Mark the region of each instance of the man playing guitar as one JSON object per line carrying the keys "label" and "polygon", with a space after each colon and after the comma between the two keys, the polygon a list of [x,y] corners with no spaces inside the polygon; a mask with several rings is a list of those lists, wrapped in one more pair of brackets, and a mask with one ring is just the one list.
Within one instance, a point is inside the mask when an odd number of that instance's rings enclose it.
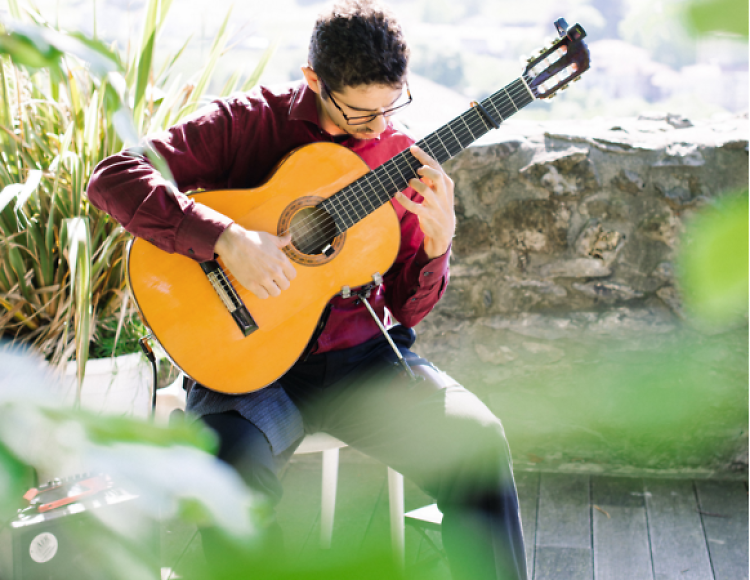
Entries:
{"label": "man playing guitar", "polygon": [[[91,202],[117,219],[129,232],[165,251],[204,262],[218,255],[235,282],[269,303],[295,285],[296,267],[285,250],[292,236],[248,230],[220,212],[199,203],[181,192],[200,188],[218,190],[258,187],[289,152],[310,143],[334,142],[355,152],[373,169],[411,145],[411,153],[422,165],[411,185],[390,202],[400,224],[401,241],[394,263],[368,298],[380,320],[396,319],[389,333],[418,380],[411,379],[397,363],[397,357],[357,292],[332,298],[305,353],[282,377],[264,388],[241,394],[229,394],[197,385],[190,390],[187,409],[215,430],[220,440],[219,457],[233,466],[252,489],[261,493],[272,509],[283,494],[278,474],[306,433],[324,431],[401,472],[436,499],[443,514],[442,536],[455,579],[527,579],[523,539],[510,453],[501,423],[477,397],[409,349],[416,338],[412,329],[433,308],[446,289],[451,240],[455,232],[453,183],[435,159],[413,145],[414,141],[391,123],[389,117],[411,101],[407,80],[408,49],[398,23],[388,11],[368,0],[344,0],[317,20],[310,43],[308,65],[301,68],[305,80],[286,87],[260,89],[218,100],[149,142],[166,160],[180,191],[176,191],[140,154],[126,150],[103,161],[95,170],[87,191]],[[212,565],[212,533],[202,529],[204,549]],[[267,535],[273,539],[278,530],[270,517]],[[184,339],[201,341],[200,335]]]}

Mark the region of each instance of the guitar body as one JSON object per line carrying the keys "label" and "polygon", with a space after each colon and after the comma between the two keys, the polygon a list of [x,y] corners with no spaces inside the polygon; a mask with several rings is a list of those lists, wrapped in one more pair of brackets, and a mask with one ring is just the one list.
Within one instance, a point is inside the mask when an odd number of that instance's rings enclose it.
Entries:
{"label": "guitar body", "polygon": [[[399,221],[391,205],[386,203],[332,240],[326,252],[305,253],[294,241],[286,251],[298,273],[290,287],[278,296],[262,300],[235,281],[233,287],[258,328],[246,336],[240,329],[202,268],[196,261],[178,254],[169,254],[140,238],[135,239],[129,250],[128,273],[131,290],[145,321],[169,356],[187,375],[215,391],[236,394],[254,391],[273,383],[293,365],[306,347],[329,300],[345,286],[355,287],[370,283],[374,273],[384,274],[394,262],[400,243]],[[310,222],[305,212],[367,173],[369,169],[365,162],[349,149],[332,143],[316,143],[301,147],[285,157],[268,180],[258,189],[211,191],[192,194],[195,200],[229,217],[247,229],[280,235],[289,229],[289,224]]]}

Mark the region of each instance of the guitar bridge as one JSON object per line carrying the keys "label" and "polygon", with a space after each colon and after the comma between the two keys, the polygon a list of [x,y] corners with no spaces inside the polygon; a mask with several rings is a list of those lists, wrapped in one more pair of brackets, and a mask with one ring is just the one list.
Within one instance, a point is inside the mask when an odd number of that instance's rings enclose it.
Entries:
{"label": "guitar bridge", "polygon": [[245,338],[259,328],[252,317],[229,280],[221,266],[216,260],[209,260],[200,264],[210,283],[227,309]]}

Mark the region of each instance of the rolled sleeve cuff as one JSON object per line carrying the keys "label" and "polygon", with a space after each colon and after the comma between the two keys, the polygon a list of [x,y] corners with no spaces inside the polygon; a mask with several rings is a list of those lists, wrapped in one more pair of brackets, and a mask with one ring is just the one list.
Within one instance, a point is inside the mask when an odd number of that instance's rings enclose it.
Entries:
{"label": "rolled sleeve cuff", "polygon": [[427,256],[422,246],[420,246],[415,259],[415,264],[419,269],[419,287],[422,289],[428,289],[433,287],[442,283],[448,272],[449,266],[449,262],[451,247],[441,256],[431,259]]}
{"label": "rolled sleeve cuff", "polygon": [[175,251],[199,262],[214,259],[214,248],[217,241],[226,228],[233,223],[232,219],[202,204],[195,203],[192,207],[186,210],[183,218],[177,230],[175,238]]}

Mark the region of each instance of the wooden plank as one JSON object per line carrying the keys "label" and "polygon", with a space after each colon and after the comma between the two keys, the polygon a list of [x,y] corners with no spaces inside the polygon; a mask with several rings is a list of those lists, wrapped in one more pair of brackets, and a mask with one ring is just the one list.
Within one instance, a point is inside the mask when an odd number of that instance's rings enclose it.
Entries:
{"label": "wooden plank", "polygon": [[577,580],[592,579],[592,566],[591,549],[542,546],[537,546],[533,580],[551,579],[560,580],[568,579]]}
{"label": "wooden plank", "polygon": [[697,510],[697,503],[693,482],[689,480],[646,479],[644,484],[651,552],[655,580],[712,580],[713,578],[700,516]]}
{"label": "wooden plank", "polygon": [[519,506],[521,517],[525,548],[527,567],[529,578],[533,578],[534,568],[536,537],[537,514],[539,491],[540,474],[537,472],[516,472],[514,475],[519,501]]}
{"label": "wooden plank", "polygon": [[592,552],[589,475],[541,473],[536,536],[536,552],[534,576],[535,580],[577,580],[592,579]]}
{"label": "wooden plank", "polygon": [[643,483],[641,479],[633,478],[594,476],[591,481],[594,564],[594,579],[599,580],[649,580],[653,579],[645,506],[643,495]]}
{"label": "wooden plank", "polygon": [[537,520],[536,545],[545,546],[591,549],[590,495],[588,475],[542,473],[541,478],[539,496],[539,514]]}
{"label": "wooden plank", "polygon": [[695,482],[701,519],[703,524],[715,580],[748,580],[748,494],[742,482],[702,480]]}

